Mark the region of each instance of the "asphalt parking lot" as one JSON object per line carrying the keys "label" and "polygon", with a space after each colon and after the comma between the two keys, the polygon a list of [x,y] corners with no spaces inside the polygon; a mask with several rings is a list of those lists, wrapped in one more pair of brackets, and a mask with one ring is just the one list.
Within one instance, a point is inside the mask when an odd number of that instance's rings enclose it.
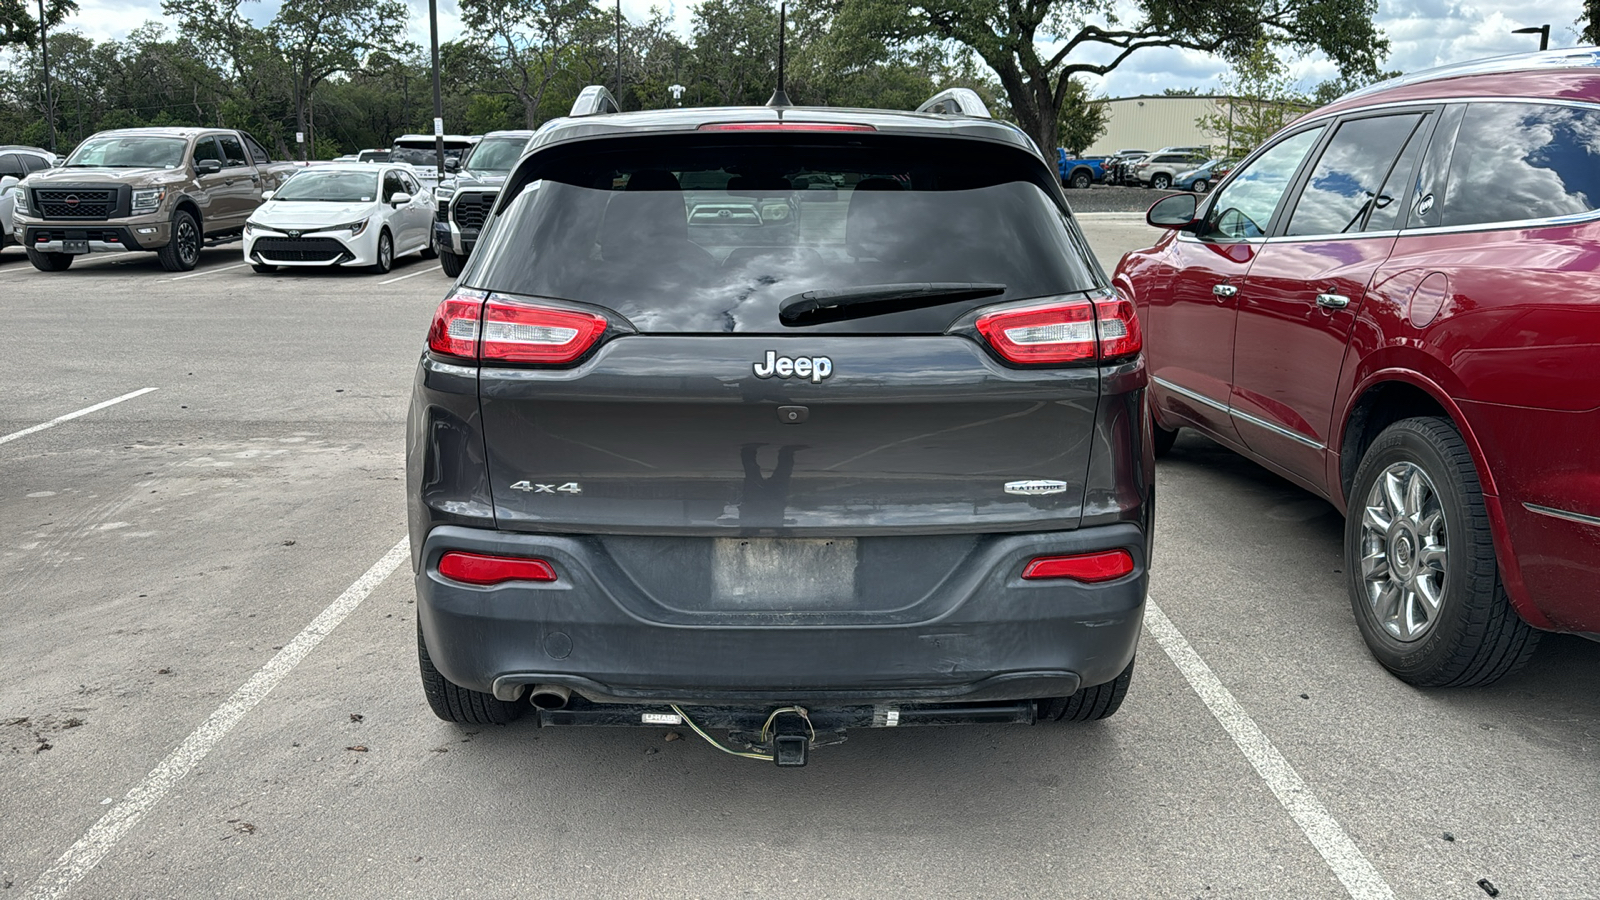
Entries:
{"label": "asphalt parking lot", "polygon": [[[1089,726],[860,730],[796,771],[724,756],[686,732],[674,741],[666,729],[461,728],[436,721],[423,701],[416,669],[413,597],[404,540],[403,423],[417,351],[447,281],[433,262],[403,259],[389,276],[334,272],[254,274],[231,245],[205,251],[197,271],[174,277],[150,255],[88,258],[64,273],[36,273],[15,249],[0,254],[0,303],[9,336],[0,362],[0,800],[0,897],[706,897],[1483,898],[1600,897],[1600,854],[1593,846],[1600,781],[1600,643],[1548,635],[1529,669],[1490,689],[1423,692],[1392,679],[1369,658],[1352,621],[1342,578],[1341,518],[1329,505],[1202,439],[1186,434],[1158,468],[1158,524],[1151,610],[1130,697],[1117,717]],[[1088,213],[1082,221],[1105,266],[1156,235],[1134,214]]]}

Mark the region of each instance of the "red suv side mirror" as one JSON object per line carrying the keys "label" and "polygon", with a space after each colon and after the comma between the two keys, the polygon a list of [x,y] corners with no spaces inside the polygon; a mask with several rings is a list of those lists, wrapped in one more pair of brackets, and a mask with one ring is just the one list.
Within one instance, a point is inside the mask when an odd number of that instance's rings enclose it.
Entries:
{"label": "red suv side mirror", "polygon": [[1194,195],[1185,193],[1168,196],[1156,202],[1148,211],[1146,217],[1148,224],[1156,227],[1172,229],[1181,229],[1187,227],[1195,220],[1199,200]]}

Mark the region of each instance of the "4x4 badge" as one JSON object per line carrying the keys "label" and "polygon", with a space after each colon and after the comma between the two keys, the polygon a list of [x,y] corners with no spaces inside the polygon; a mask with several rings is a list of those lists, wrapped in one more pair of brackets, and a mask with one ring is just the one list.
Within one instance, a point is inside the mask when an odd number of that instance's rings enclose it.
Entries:
{"label": "4x4 badge", "polygon": [[1065,492],[1069,486],[1066,482],[1055,480],[1025,480],[1005,483],[1004,489],[1006,493],[1027,496],[1049,495]]}

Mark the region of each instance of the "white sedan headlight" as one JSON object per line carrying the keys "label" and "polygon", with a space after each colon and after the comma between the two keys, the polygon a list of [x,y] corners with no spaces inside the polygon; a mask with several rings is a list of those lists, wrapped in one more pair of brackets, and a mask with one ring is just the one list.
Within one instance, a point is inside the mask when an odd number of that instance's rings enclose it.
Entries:
{"label": "white sedan headlight", "polygon": [[352,237],[357,236],[364,232],[370,221],[370,217],[355,222],[334,226],[324,229],[319,229],[325,231],[349,231]]}
{"label": "white sedan headlight", "polygon": [[156,189],[140,190],[134,191],[132,195],[132,212],[136,214],[153,212],[158,210],[167,193],[165,187]]}

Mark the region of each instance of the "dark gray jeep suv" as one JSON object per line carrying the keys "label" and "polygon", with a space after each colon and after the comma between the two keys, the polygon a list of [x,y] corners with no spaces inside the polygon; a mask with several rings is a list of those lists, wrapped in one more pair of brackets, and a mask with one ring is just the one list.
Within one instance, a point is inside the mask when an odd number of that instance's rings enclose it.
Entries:
{"label": "dark gray jeep suv", "polygon": [[1104,718],[1118,709],[1129,683],[1145,599],[1153,507],[1152,461],[1138,320],[1092,258],[1047,161],[1022,131],[989,119],[970,92],[953,91],[916,113],[788,107],[693,109],[573,116],[541,130],[513,171],[453,292],[439,305],[418,370],[408,424],[408,490],[424,691],[435,713],[453,722],[502,723],[531,708],[543,724],[673,724],[733,730],[745,753],[794,765],[843,727]]}

